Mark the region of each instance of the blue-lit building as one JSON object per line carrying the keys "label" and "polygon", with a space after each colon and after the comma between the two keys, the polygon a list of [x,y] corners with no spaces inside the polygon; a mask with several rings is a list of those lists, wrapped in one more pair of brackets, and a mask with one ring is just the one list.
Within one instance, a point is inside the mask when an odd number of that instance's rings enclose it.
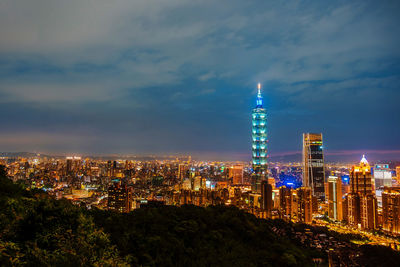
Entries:
{"label": "blue-lit building", "polygon": [[263,99],[261,93],[261,86],[262,85],[258,84],[258,91],[256,103],[256,107],[252,111],[252,164],[254,173],[252,179],[252,191],[254,192],[261,193],[261,181],[267,179],[267,119],[267,115],[266,110],[263,106]]}

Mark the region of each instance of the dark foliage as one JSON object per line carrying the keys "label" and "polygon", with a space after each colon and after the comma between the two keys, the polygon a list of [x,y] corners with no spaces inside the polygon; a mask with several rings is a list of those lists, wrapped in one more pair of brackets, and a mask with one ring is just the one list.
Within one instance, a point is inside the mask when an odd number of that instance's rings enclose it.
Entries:
{"label": "dark foliage", "polygon": [[234,207],[214,206],[203,208],[188,205],[181,207],[166,206],[159,208],[149,208],[136,210],[129,214],[120,214],[97,210],[91,212],[94,218],[95,223],[103,228],[105,232],[109,234],[113,243],[119,248],[121,255],[130,257],[132,263],[136,265],[144,265],[157,266],[161,265],[178,266],[225,266],[233,264],[237,266],[297,266],[313,265],[307,250],[295,245],[287,239],[278,236],[270,230],[270,222],[261,220]]}
{"label": "dark foliage", "polygon": [[368,267],[369,266],[373,267],[378,266],[389,266],[387,267],[399,266],[400,262],[400,253],[397,252],[388,247],[382,246],[364,245],[360,247],[360,251],[362,255],[357,261],[360,266],[364,266]]}
{"label": "dark foliage", "polygon": [[64,200],[58,201],[53,199],[43,192],[39,191],[26,191],[19,185],[14,184],[4,176],[4,172],[1,165],[0,170],[0,218],[0,266],[92,266],[99,265],[103,266],[124,265],[125,261],[119,257],[118,252],[109,240],[108,236],[95,225],[91,217],[86,214],[86,210],[79,208]]}

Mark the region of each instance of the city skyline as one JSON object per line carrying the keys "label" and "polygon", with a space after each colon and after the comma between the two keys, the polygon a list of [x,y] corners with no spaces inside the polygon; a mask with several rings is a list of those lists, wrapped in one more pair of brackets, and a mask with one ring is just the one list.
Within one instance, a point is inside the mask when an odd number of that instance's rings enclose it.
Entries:
{"label": "city skyline", "polygon": [[400,258],[400,1],[326,1],[154,0],[68,0],[3,0],[0,7],[0,265],[9,266],[357,266],[396,266]]}
{"label": "city skyline", "polygon": [[[275,3],[231,1],[229,6],[212,2],[190,3],[165,2],[129,3],[116,1],[111,9],[105,2],[97,2],[96,13],[91,12],[91,5],[69,1],[54,9],[46,1],[19,3],[6,1],[2,6],[0,20],[0,35],[8,37],[0,39],[0,106],[2,131],[0,137],[0,151],[23,151],[47,153],[110,154],[168,154],[181,153],[213,158],[246,160],[252,158],[248,148],[251,144],[249,111],[256,98],[256,83],[262,82],[265,105],[269,112],[269,151],[272,156],[301,154],[301,134],[307,132],[323,132],[327,160],[336,155],[349,156],[349,160],[356,161],[360,154],[367,154],[369,158],[396,159],[400,158],[399,127],[400,67],[398,17],[399,4],[393,0],[377,4],[367,1],[320,3]],[[28,9],[31,16],[23,16]]]}

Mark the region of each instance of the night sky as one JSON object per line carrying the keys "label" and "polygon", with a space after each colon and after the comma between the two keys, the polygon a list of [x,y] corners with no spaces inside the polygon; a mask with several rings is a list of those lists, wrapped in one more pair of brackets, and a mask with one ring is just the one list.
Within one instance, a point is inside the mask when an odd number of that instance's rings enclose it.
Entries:
{"label": "night sky", "polygon": [[179,153],[225,159],[231,158],[250,159],[251,127],[251,110],[255,104],[257,82],[261,82],[265,105],[268,111],[269,147],[272,155],[282,155],[301,150],[301,133],[306,132],[323,132],[324,146],[328,154],[349,155],[359,158],[361,153],[373,154],[400,160],[400,1],[293,1],[193,0],[189,1],[173,0],[120,1],[100,0],[93,1],[71,0],[2,0],[0,6],[0,151],[22,151],[56,153],[131,154],[158,154]]}

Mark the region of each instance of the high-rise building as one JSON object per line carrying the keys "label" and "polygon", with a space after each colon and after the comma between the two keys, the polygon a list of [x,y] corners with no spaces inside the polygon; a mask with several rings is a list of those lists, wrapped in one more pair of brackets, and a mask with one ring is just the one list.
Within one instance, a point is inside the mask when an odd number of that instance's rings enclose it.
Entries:
{"label": "high-rise building", "polygon": [[[279,212],[280,218],[289,221],[309,223],[313,222],[312,221],[313,197],[311,188],[303,187],[293,190],[282,185],[279,189]],[[261,183],[264,184],[264,182]]]}
{"label": "high-rise building", "polygon": [[328,216],[332,219],[339,221],[343,220],[342,211],[342,197],[341,178],[339,177],[333,176],[329,176],[328,181],[328,188],[327,192],[328,202]]}
{"label": "high-rise building", "polygon": [[269,217],[270,217],[273,204],[272,201],[272,185],[268,183],[269,182],[265,180],[261,182],[261,197],[262,201],[261,206],[262,210],[266,212],[268,218]]}
{"label": "high-rise building", "polygon": [[324,161],[322,135],[321,133],[304,133],[303,136],[303,186],[312,188],[312,194],[317,197],[320,202],[325,200],[324,184],[325,180]]}
{"label": "high-rise building", "polygon": [[371,168],[368,162],[365,157],[365,155],[364,154],[360,162],[360,165],[357,165],[353,166],[350,172],[350,189],[351,193],[356,193],[365,194],[372,193],[372,183]]}
{"label": "high-rise building", "polygon": [[187,164],[179,164],[178,167],[178,174],[177,176],[178,180],[183,182],[185,178],[189,178],[188,172],[189,170],[189,165]]}
{"label": "high-rise building", "polygon": [[72,172],[72,157],[67,157],[66,162],[66,173],[69,174]]}
{"label": "high-rise building", "polygon": [[347,211],[346,215],[347,221],[350,226],[357,227],[360,223],[360,198],[358,193],[349,193],[346,197],[345,201],[347,205]]}
{"label": "high-rise building", "polygon": [[350,192],[347,196],[347,204],[348,208],[346,216],[349,224],[353,226],[359,226],[363,229],[367,229],[369,230],[376,229],[378,225],[378,216],[377,212],[378,206],[376,197],[373,191],[371,169],[369,164],[364,155],[359,165],[353,166],[350,172]]}
{"label": "high-rise building", "polygon": [[285,220],[290,221],[291,220],[292,210],[292,192],[291,188],[288,188],[284,186],[281,186],[279,189],[279,210],[280,218]]}
{"label": "high-rise building", "polygon": [[196,176],[195,178],[194,176],[193,183],[193,190],[198,191],[201,189],[205,189],[206,187],[206,179],[201,177],[202,176]]}
{"label": "high-rise building", "polygon": [[343,216],[342,220],[346,222],[350,221],[348,219],[348,197],[346,194],[343,198],[342,203],[342,216]]}
{"label": "high-rise building", "polygon": [[391,187],[392,185],[392,173],[390,169],[389,168],[389,164],[375,164],[373,174],[375,182],[375,190],[378,190],[384,187]]}
{"label": "high-rise building", "polygon": [[243,184],[243,165],[241,164],[237,164],[232,167],[232,183],[235,184]]}
{"label": "high-rise building", "polygon": [[396,169],[396,175],[398,184],[400,184],[400,166],[397,166]]}
{"label": "high-rise building", "polygon": [[262,85],[258,84],[258,91],[256,103],[256,107],[252,111],[252,164],[254,173],[252,179],[252,191],[257,193],[261,193],[261,181],[267,178],[267,126],[267,113],[263,106],[263,99],[261,93],[261,86]]}
{"label": "high-rise building", "polygon": [[296,214],[296,215],[292,217],[296,217],[296,221],[298,222],[311,223],[312,221],[312,192],[311,188],[305,187],[300,187],[302,188],[298,188],[295,192],[295,196],[292,198],[297,200],[292,202],[296,202],[297,206],[292,208],[292,209]]}
{"label": "high-rise building", "polygon": [[400,188],[385,188],[382,194],[382,211],[383,229],[390,232],[400,234]]}
{"label": "high-rise building", "polygon": [[366,194],[361,196],[360,199],[360,210],[361,228],[363,229],[372,230],[377,228],[378,226],[378,214],[377,210],[378,210],[377,200],[374,194],[370,193],[371,194]]}
{"label": "high-rise building", "polygon": [[115,210],[119,212],[130,212],[132,208],[132,193],[131,189],[127,185],[122,183],[118,180],[119,181],[115,181],[109,186],[108,191],[108,209],[113,210]]}

